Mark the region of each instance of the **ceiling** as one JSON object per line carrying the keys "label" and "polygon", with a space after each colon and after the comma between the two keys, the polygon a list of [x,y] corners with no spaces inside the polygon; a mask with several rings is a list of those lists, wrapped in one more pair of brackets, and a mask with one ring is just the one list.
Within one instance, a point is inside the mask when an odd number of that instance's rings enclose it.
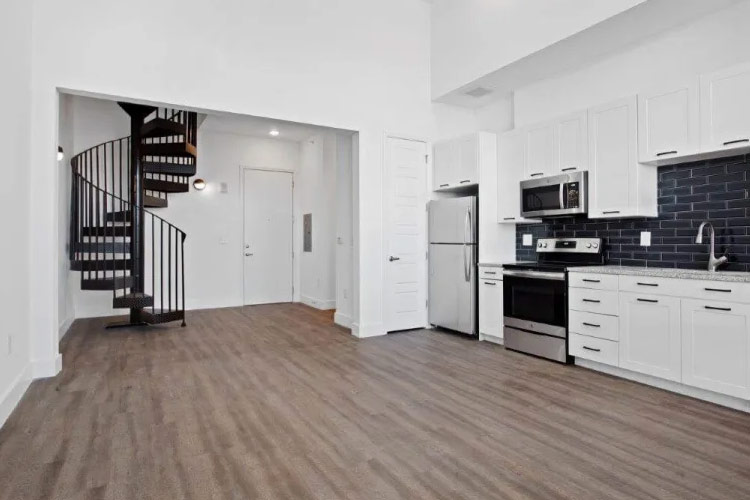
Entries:
{"label": "ceiling", "polygon": [[[252,136],[281,140],[300,142],[322,131],[331,129],[317,126],[247,115],[229,114],[209,114],[201,126],[201,130]],[[279,130],[279,136],[273,137],[268,133],[273,129]]]}

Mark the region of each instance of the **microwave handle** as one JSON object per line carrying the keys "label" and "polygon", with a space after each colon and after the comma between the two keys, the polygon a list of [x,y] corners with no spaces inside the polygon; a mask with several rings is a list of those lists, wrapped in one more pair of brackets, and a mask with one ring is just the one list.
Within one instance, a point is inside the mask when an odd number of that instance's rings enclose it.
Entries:
{"label": "microwave handle", "polygon": [[560,183],[559,188],[559,195],[560,209],[564,209],[566,208],[564,200],[564,195],[565,183]]}

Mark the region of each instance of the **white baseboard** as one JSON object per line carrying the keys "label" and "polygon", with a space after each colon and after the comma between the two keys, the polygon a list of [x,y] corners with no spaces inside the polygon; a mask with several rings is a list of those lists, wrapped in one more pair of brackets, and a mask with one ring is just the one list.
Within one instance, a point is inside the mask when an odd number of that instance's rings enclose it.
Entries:
{"label": "white baseboard", "polygon": [[498,337],[490,335],[484,334],[480,332],[479,335],[479,340],[481,341],[485,341],[496,344],[500,345],[504,345],[504,341],[502,337]]}
{"label": "white baseboard", "polygon": [[75,320],[75,317],[71,317],[64,321],[60,326],[58,332],[58,340],[62,340],[63,338],[68,332],[70,328]]}
{"label": "white baseboard", "polygon": [[32,373],[33,379],[47,378],[56,376],[62,369],[62,355],[58,353],[55,357],[48,359],[40,359],[32,361]]}
{"label": "white baseboard", "polygon": [[321,310],[331,310],[336,308],[336,303],[335,299],[317,299],[309,296],[301,295],[300,300],[302,303],[311,307]]}
{"label": "white baseboard", "polygon": [[334,323],[340,326],[347,328],[351,328],[352,324],[351,317],[338,311],[334,312]]}
{"label": "white baseboard", "polygon": [[634,372],[624,369],[580,358],[575,358],[575,365],[605,373],[662,389],[734,409],[750,413],[750,401],[744,400],[730,396],[719,394],[714,392],[651,376]]}
{"label": "white baseboard", "polygon": [[31,365],[27,365],[16,378],[15,378],[8,388],[0,397],[0,428],[4,425],[10,415],[17,405],[28,388],[32,380],[32,372]]}
{"label": "white baseboard", "polygon": [[358,338],[366,338],[379,336],[386,335],[386,331],[384,325],[381,323],[377,323],[361,325],[362,324],[356,323],[352,323],[351,330],[353,335]]}

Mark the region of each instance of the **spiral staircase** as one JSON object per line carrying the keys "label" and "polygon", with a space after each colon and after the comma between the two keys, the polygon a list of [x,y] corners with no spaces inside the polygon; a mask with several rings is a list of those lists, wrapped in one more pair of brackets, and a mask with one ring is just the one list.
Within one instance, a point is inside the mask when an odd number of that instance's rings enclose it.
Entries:
{"label": "spiral staircase", "polygon": [[198,114],[192,112],[127,103],[118,103],[130,117],[132,135],[95,146],[72,157],[71,211],[69,255],[72,270],[80,271],[81,289],[111,292],[114,309],[129,309],[129,319],[108,325],[112,327],[150,325],[179,321],[185,326],[185,305],[184,252],[185,232],[147,209],[167,208],[169,194],[189,192],[189,177],[196,174]]}

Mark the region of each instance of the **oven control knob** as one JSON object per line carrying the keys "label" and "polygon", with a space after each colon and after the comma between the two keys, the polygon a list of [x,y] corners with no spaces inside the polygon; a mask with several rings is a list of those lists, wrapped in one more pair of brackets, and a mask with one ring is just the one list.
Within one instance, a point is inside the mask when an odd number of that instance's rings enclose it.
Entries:
{"label": "oven control knob", "polygon": [[590,243],[589,243],[585,246],[588,248],[592,248],[592,244]]}
{"label": "oven control knob", "polygon": [[538,245],[539,249],[540,248],[543,246],[542,242],[539,242]]}
{"label": "oven control knob", "polygon": [[543,243],[543,248],[547,248],[548,244],[547,246],[547,243]]}
{"label": "oven control knob", "polygon": [[599,245],[598,243],[593,243],[593,248],[596,249],[600,246]]}

